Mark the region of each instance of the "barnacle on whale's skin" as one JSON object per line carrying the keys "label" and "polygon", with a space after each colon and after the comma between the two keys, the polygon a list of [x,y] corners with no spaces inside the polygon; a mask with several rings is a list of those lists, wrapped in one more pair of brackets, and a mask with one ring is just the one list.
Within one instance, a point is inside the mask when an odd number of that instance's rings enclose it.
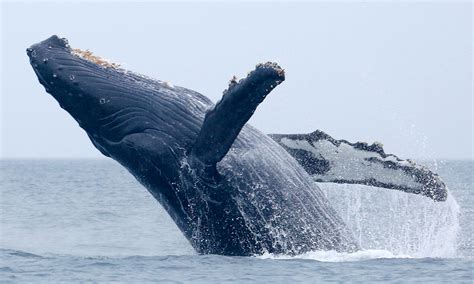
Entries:
{"label": "barnacle on whale's skin", "polygon": [[89,49],[84,50],[77,48],[72,48],[71,50],[71,54],[82,58],[86,60],[90,61],[99,65],[106,68],[112,68],[116,69],[120,67],[120,64],[111,62],[110,61],[93,54]]}

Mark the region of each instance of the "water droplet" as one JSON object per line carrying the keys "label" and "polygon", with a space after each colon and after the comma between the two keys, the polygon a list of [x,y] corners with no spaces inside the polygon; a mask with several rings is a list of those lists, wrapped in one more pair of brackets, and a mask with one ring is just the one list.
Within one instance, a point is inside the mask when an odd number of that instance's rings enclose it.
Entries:
{"label": "water droplet", "polygon": [[50,45],[48,45],[48,49],[52,49],[52,46]]}
{"label": "water droplet", "polygon": [[53,78],[57,78],[57,74],[53,74],[53,76],[52,74]]}
{"label": "water droplet", "polygon": [[46,64],[48,62],[48,58],[44,58],[43,60],[44,61],[42,62]]}
{"label": "water droplet", "polygon": [[68,96],[73,96],[73,94],[71,93],[67,93]]}
{"label": "water droplet", "polygon": [[34,62],[33,67],[37,68],[35,67],[37,67],[39,66],[35,63]]}
{"label": "water droplet", "polygon": [[105,98],[102,98],[99,100],[100,104],[105,104],[106,102]]}
{"label": "water droplet", "polygon": [[32,58],[33,57],[37,57],[36,49],[35,51],[34,49],[31,53]]}
{"label": "water droplet", "polygon": [[75,76],[71,74],[70,76],[69,74],[69,78],[71,81],[75,80]]}

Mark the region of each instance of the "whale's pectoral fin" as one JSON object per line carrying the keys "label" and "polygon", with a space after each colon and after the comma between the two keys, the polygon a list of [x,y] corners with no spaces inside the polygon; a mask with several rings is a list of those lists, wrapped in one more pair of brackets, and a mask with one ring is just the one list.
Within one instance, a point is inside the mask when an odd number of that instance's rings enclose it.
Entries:
{"label": "whale's pectoral fin", "polygon": [[228,89],[224,91],[222,99],[206,115],[200,132],[195,142],[190,151],[190,156],[197,159],[205,165],[214,166],[225,156],[244,125],[250,118],[258,106],[272,90],[284,80],[284,70],[275,63],[260,64],[245,78],[237,82],[234,78],[230,83]]}
{"label": "whale's pectoral fin", "polygon": [[336,140],[322,131],[316,131],[309,134],[272,134],[271,137],[288,151],[305,169],[317,182],[326,182],[356,184],[361,184],[399,190],[411,193],[424,195],[438,201],[444,201],[447,197],[447,190],[445,185],[438,175],[428,169],[409,160],[403,160],[394,155],[385,153],[380,143],[375,143],[371,145],[361,142],[353,143],[343,140]]}

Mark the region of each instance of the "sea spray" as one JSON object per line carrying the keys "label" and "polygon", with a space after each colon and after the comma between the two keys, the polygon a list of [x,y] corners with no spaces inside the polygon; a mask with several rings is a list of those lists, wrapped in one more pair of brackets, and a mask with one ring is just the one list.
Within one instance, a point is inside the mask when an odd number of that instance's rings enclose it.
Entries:
{"label": "sea spray", "polygon": [[460,229],[459,222],[459,206],[451,193],[446,202],[437,202],[422,196],[390,190],[357,185],[346,185],[320,184],[332,205],[348,225],[362,250],[387,251],[394,255],[417,257],[457,257],[458,234]]}

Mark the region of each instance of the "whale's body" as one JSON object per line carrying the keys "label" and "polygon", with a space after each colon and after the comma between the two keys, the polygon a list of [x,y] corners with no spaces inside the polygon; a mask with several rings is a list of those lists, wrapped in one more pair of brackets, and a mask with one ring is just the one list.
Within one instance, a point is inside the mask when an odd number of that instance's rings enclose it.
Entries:
{"label": "whale's body", "polygon": [[265,96],[285,78],[277,65],[261,65],[241,82],[231,84],[221,101],[216,105],[199,93],[91,61],[75,54],[65,41],[54,36],[28,49],[31,63],[40,81],[66,111],[70,113],[87,133],[96,148],[128,169],[164,207],[197,252],[230,255],[250,255],[268,253],[296,254],[314,250],[354,251],[358,248],[349,231],[301,163],[293,158],[285,148],[271,138],[245,123]]}

